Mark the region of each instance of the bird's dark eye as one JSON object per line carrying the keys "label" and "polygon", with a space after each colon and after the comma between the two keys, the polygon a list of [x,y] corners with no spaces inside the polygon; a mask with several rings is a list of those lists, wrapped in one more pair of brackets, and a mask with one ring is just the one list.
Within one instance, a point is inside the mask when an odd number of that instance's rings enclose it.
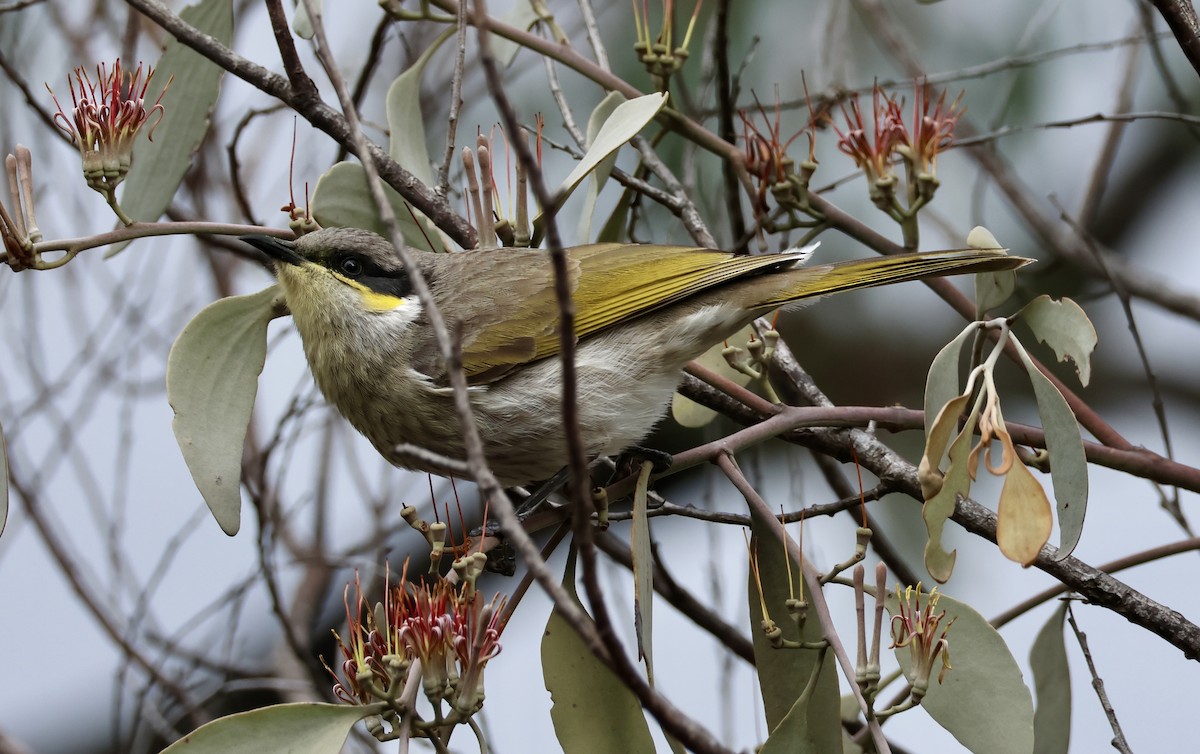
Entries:
{"label": "bird's dark eye", "polygon": [[363,266],[360,260],[353,256],[349,256],[342,259],[338,264],[340,271],[344,274],[350,277],[356,277],[363,272]]}

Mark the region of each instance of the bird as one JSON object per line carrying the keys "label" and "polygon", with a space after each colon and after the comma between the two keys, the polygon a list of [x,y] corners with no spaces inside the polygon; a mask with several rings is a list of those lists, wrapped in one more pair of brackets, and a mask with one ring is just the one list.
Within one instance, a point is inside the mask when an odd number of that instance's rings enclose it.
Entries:
{"label": "bird", "polygon": [[[694,247],[628,243],[598,243],[564,248],[575,311],[578,422],[589,458],[618,454],[643,440],[662,418],[687,363],[764,314],[833,293],[951,274],[1012,270],[1032,261],[994,248],[900,254],[804,267],[809,250],[750,255]],[[287,240],[259,234],[243,239],[274,260],[278,283],[298,331],[312,375],[326,398],[393,465],[449,476],[467,456],[446,364],[411,280],[391,243],[369,230],[333,226]],[[468,394],[488,465],[502,486],[525,485],[550,478],[568,463],[561,407],[560,309],[555,293],[551,254],[541,249],[501,248],[442,253],[411,251],[447,324],[459,333]],[[396,452],[399,446],[422,448],[422,454]]]}

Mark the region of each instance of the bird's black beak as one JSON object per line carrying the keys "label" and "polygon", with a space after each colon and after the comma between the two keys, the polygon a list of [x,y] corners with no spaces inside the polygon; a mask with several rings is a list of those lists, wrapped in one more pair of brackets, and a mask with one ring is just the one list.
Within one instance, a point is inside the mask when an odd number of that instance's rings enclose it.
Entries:
{"label": "bird's black beak", "polygon": [[241,240],[261,251],[274,260],[294,265],[301,265],[305,260],[296,252],[294,242],[270,236],[256,234],[241,236]]}

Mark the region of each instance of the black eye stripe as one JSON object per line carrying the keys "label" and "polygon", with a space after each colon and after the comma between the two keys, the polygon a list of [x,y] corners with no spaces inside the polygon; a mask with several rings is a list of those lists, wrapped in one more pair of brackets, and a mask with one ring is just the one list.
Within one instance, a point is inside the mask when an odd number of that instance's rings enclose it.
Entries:
{"label": "black eye stripe", "polygon": [[330,269],[375,291],[402,298],[412,294],[412,287],[406,273],[401,269],[385,270],[369,258],[360,254],[346,252],[330,257],[326,263]]}

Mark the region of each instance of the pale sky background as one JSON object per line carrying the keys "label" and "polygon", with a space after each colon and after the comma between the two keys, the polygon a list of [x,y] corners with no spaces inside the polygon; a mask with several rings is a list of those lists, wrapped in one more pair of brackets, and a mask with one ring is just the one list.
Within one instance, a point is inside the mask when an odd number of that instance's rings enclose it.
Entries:
{"label": "pale sky background", "polygon": [[[224,536],[204,509],[172,437],[161,373],[167,350],[183,323],[214,297],[208,263],[187,239],[141,240],[111,262],[89,251],[60,271],[0,276],[0,412],[14,466],[28,471],[61,454],[41,481],[42,503],[75,557],[89,590],[122,618],[141,610],[138,595],[119,585],[156,579],[144,619],[168,635],[191,625],[186,641],[203,649],[228,643],[230,657],[269,656],[278,637],[262,586],[252,588],[231,641],[223,613],[197,621],[197,612],[257,570],[257,530],[247,505],[240,535]],[[0,729],[40,753],[73,752],[109,735],[120,655],[73,593],[15,499],[0,546]],[[931,73],[1037,51],[1126,36],[1134,19],[1133,4],[1119,0],[990,3],[949,0],[932,6],[899,7]],[[1200,681],[1200,667],[1167,643],[1106,610],[1079,605],[1077,615],[1133,750],[1176,751]],[[663,603],[655,613],[656,670],[662,688],[680,707],[741,750],[766,737],[752,668],[726,654]],[[755,3],[759,18],[735,30],[734,50],[744,55],[753,28],[764,35],[744,75],[763,100],[777,82],[784,100],[800,95],[800,69],[820,88],[836,75],[851,87],[894,75],[871,46],[835,49],[837,66],[825,66],[820,44],[847,20],[831,3]],[[889,348],[915,350],[925,364],[960,326],[922,286],[909,285],[823,303],[798,315],[797,328],[842,345],[826,357],[877,371]],[[485,715],[496,752],[556,751],[537,644],[550,606],[536,590],[526,598],[503,638],[504,651],[491,663]],[[40,223],[50,237],[94,233],[112,223],[101,200],[77,178],[78,155],[35,123],[6,79],[1,85],[0,148],[23,142],[34,149]],[[1162,511],[1148,482],[1092,467],[1089,515],[1077,556],[1093,565],[1185,537]],[[740,626],[746,625],[745,554],[740,530],[659,518],[652,527],[674,576]],[[1109,297],[1083,302],[1102,337],[1092,371],[1096,408],[1134,443],[1162,450],[1148,391],[1117,301]],[[1200,351],[1197,324],[1139,302],[1134,311],[1152,363],[1164,386],[1177,459],[1193,465],[1200,454],[1200,410],[1194,390]],[[1200,174],[1192,159],[1118,249],[1139,265],[1200,296],[1194,205]],[[1111,110],[1123,51],[1065,57],[1022,72],[1020,104],[1005,122],[1030,123]],[[1070,209],[1079,206],[1105,126],[1012,136],[1000,145],[1047,212],[1051,193]],[[342,424],[332,494],[339,504],[327,536],[334,544],[356,543],[369,519],[366,492],[427,506],[426,478],[383,467],[368,444]],[[1054,582],[1038,571],[1023,570],[952,525],[948,540],[959,547],[957,570],[946,590],[990,617]],[[993,193],[977,203],[973,167],[966,155],[951,153],[938,163],[943,186],[932,212],[962,232],[981,222],[1016,253],[1036,253],[1016,218]],[[313,392],[297,337],[286,320],[271,325],[272,347],[260,385],[257,431],[270,433],[294,396]],[[241,148],[256,213],[281,226],[290,131],[249,131]],[[1196,554],[1187,554],[1122,573],[1118,578],[1194,620],[1200,619]],[[62,99],[67,68],[79,61],[41,57],[44,16],[32,8],[19,36],[0,14],[0,45],[28,73],[38,95],[45,77]],[[771,505],[808,505],[833,499],[804,451],[772,449],[771,466],[789,471],[760,487]],[[1067,636],[1074,692],[1072,752],[1105,751],[1112,737],[1072,637]],[[365,53],[360,37],[378,18],[375,3],[347,2],[328,21],[342,65],[355,70]],[[514,100],[521,111],[543,110],[553,139],[565,139],[539,63],[526,52],[518,60]],[[316,434],[328,410],[310,412],[283,495],[298,515],[307,517]],[[963,748],[919,710],[887,723],[888,736],[914,752],[958,752]],[[893,499],[871,506],[918,569],[924,533],[914,501]],[[847,518],[810,525],[806,545],[814,562],[826,568],[850,553],[853,530]],[[743,504],[730,485],[711,474],[677,485],[671,499],[741,512]],[[1001,110],[1013,73],[962,82],[972,119],[986,124]],[[274,69],[280,68],[260,6],[235,36],[234,48]],[[296,173],[314,182],[333,157],[328,141],[300,123]],[[1001,631],[1028,678],[1028,646],[1052,609],[1046,605]],[[223,145],[248,100],[249,86],[227,76],[217,114]],[[621,55],[630,32],[627,3],[599,4],[611,56]],[[1129,127],[1115,182],[1164,127],[1142,122]],[[860,180],[838,190],[833,200],[896,237],[881,214],[866,206]],[[478,81],[470,87],[460,137],[496,120]],[[1152,66],[1144,58],[1134,110],[1168,109]],[[625,571],[614,569],[606,579],[617,618],[631,625],[632,590]],[[821,185],[853,170],[823,134]],[[817,259],[863,256],[868,252],[836,234],[825,234]],[[581,122],[601,95],[564,74]],[[34,413],[30,358],[56,388],[51,398]],[[270,283],[268,274],[243,263],[236,268],[236,288],[249,293]],[[1186,91],[1196,93],[1195,76],[1169,40],[1164,49]],[[851,591],[831,586],[828,595],[851,637]],[[927,221],[924,248],[962,245]],[[1004,407],[1014,421],[1034,418],[1018,394]],[[428,117],[431,152],[440,155],[441,113]],[[570,170],[562,155],[548,151],[551,184]],[[835,393],[855,386],[825,385],[846,402],[890,401],[895,398]],[[210,220],[231,219],[230,204],[203,208]],[[375,552],[348,556],[347,567],[377,564]],[[701,163],[691,183],[717,180],[711,164]],[[664,226],[656,241],[684,241],[681,228]],[[997,488],[979,485],[976,499],[994,506]],[[281,562],[286,595],[299,570]],[[559,19],[572,17],[574,3],[552,2]],[[96,41],[92,52],[110,60],[117,48]],[[1196,494],[1182,494],[1183,508],[1195,520]],[[449,63],[443,54],[428,75],[433,81]],[[132,400],[117,388],[127,383],[139,386]],[[133,344],[122,336],[135,326],[143,337]],[[80,356],[94,332],[100,348]],[[820,361],[795,343],[801,362]],[[62,444],[83,447],[84,464]],[[920,396],[920,377],[904,394]],[[497,578],[491,590],[516,586]]]}

